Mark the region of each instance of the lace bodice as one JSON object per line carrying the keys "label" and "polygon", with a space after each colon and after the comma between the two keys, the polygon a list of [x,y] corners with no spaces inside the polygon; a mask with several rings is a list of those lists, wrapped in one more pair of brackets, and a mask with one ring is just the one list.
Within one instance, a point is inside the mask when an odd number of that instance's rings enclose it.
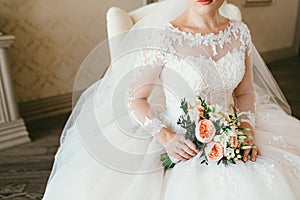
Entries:
{"label": "lace bodice", "polygon": [[[167,85],[170,84],[170,79],[175,79],[174,82],[179,81],[186,82],[187,85],[180,84],[176,85],[175,91],[170,91],[169,87],[165,87],[164,90],[166,98],[166,104],[167,110],[170,114],[174,109],[179,107],[178,97],[183,98],[187,96],[187,89],[194,95],[189,97],[192,99],[195,95],[199,95],[211,104],[218,104],[224,107],[229,112],[233,106],[233,102],[232,93],[242,79],[245,72],[244,59],[244,52],[235,49],[231,52],[229,52],[223,57],[217,61],[203,57],[198,57],[190,56],[185,59],[181,59],[175,56],[173,57],[170,56],[166,62],[160,76],[163,85]],[[184,93],[178,94],[179,87],[185,87]],[[174,113],[177,117],[178,113]],[[173,96],[175,92],[176,96]]]}
{"label": "lace bodice", "polygon": [[[177,132],[181,132],[180,128],[176,124],[177,119],[181,113],[180,106],[180,99],[187,98],[194,101],[195,96],[199,95],[209,103],[221,105],[225,111],[233,112],[233,108],[236,104],[234,97],[234,91],[244,78],[247,71],[246,66],[246,57],[248,57],[251,50],[251,39],[249,30],[245,24],[231,20],[227,28],[218,32],[204,35],[198,33],[194,34],[183,31],[175,27],[170,23],[166,24],[160,32],[156,35],[149,39],[149,44],[154,43],[161,45],[159,49],[143,51],[136,63],[139,76],[134,76],[133,83],[141,84],[141,80],[149,80],[150,75],[154,81],[157,77],[159,83],[162,85],[165,98],[165,112],[161,112],[158,116],[150,116],[146,117],[145,124],[141,123],[150,130],[156,127],[154,133],[157,133],[160,128],[167,127]],[[253,102],[249,102],[243,110],[248,111],[251,116],[253,109]],[[250,85],[250,88],[243,89],[242,92],[248,91],[247,94],[251,94],[252,89]],[[132,106],[132,100],[139,99],[139,95],[133,96],[129,105]],[[131,115],[138,121],[142,121],[135,115],[134,108]],[[151,118],[156,119],[153,123],[149,123]],[[251,124],[248,117],[245,121],[247,121]],[[158,122],[157,118],[161,119]]]}

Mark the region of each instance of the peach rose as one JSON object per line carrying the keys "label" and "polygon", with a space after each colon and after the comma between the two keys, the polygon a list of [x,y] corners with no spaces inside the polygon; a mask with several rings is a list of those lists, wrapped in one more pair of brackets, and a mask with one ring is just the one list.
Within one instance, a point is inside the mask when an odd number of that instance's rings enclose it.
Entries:
{"label": "peach rose", "polygon": [[215,135],[216,130],[212,122],[212,121],[204,119],[205,120],[200,120],[200,121],[196,126],[196,137],[199,141],[203,143],[207,143],[211,141]]}
{"label": "peach rose", "polygon": [[205,149],[205,153],[208,159],[208,160],[215,161],[219,161],[224,155],[223,149],[220,143],[216,142],[212,142],[208,143]]}
{"label": "peach rose", "polygon": [[230,141],[229,139],[230,146],[236,148],[238,145],[238,140],[237,136],[230,136]]}
{"label": "peach rose", "polygon": [[199,116],[200,118],[204,118],[204,107],[200,105],[198,105],[197,108],[199,112]]}

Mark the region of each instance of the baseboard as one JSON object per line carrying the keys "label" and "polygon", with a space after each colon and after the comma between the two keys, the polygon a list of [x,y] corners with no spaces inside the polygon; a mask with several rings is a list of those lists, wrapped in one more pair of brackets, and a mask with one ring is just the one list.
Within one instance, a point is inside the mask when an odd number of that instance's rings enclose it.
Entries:
{"label": "baseboard", "polygon": [[53,116],[66,113],[71,112],[72,108],[72,93],[67,93],[69,94],[66,94],[50,97],[35,100],[24,102],[20,102],[19,105],[20,113],[23,118],[26,122],[34,120]]}
{"label": "baseboard", "polygon": [[[73,93],[61,95],[31,101],[19,103],[19,108],[22,119],[16,120],[11,122],[5,123],[0,124],[0,150],[4,149],[25,143],[30,142],[30,139],[28,135],[24,121],[28,122],[34,120],[53,116],[66,113],[71,112],[72,108],[72,101]],[[79,92],[75,97],[78,98]]]}
{"label": "baseboard", "polygon": [[261,55],[265,62],[267,63],[276,61],[288,58],[293,57],[298,55],[298,49],[295,44],[295,46],[285,48],[281,49],[274,50],[265,52],[262,52]]}
{"label": "baseboard", "polygon": [[29,142],[31,142],[30,141],[26,127],[24,123],[23,119],[19,119],[11,122],[8,122],[0,124],[0,150],[15,146]]}

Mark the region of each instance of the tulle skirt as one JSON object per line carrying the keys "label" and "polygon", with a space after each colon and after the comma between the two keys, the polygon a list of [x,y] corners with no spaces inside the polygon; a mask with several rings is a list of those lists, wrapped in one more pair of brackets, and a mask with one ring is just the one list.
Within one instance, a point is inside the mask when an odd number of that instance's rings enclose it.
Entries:
{"label": "tulle skirt", "polygon": [[[68,134],[69,138],[58,151],[52,173],[47,186],[43,199],[46,200],[71,200],[128,199],[133,200],[137,199],[150,200],[180,200],[184,199],[193,200],[199,199],[203,200],[214,199],[212,200],[237,199],[249,200],[258,199],[265,199],[279,200],[286,199],[290,200],[295,199],[300,199],[300,121],[278,109],[274,109],[269,105],[265,105],[257,108],[256,126],[255,131],[257,144],[259,147],[262,155],[258,157],[256,162],[249,161],[245,163],[239,162],[235,165],[225,166],[221,164],[209,163],[210,165],[200,164],[199,160],[195,157],[187,161],[177,164],[173,169],[166,171],[162,169],[151,173],[139,174],[135,174],[119,172],[108,167],[96,161],[87,151],[82,145],[77,134]],[[66,131],[70,132],[75,131],[71,128]]]}

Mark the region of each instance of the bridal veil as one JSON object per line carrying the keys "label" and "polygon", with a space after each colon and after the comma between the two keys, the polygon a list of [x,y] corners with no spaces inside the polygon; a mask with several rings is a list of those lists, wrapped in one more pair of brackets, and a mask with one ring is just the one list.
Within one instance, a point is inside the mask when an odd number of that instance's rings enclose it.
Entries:
{"label": "bridal veil", "polygon": [[[73,94],[74,105],[73,110],[62,133],[61,140],[61,144],[55,158],[55,162],[48,183],[49,183],[61,165],[71,152],[64,148],[64,143],[68,142],[68,138],[73,134],[77,134],[82,144],[89,153],[96,161],[110,169],[121,173],[132,174],[145,174],[158,173],[160,176],[163,172],[160,160],[160,154],[165,151],[160,144],[156,141],[152,135],[147,133],[143,128],[133,123],[128,111],[128,88],[133,74],[136,76],[142,76],[136,68],[136,59],[143,53],[145,49],[149,49],[153,52],[160,50],[160,42],[148,43],[149,38],[155,39],[156,36],[160,34],[161,28],[172,19],[178,16],[187,8],[187,4],[185,0],[165,0],[160,6],[140,20],[130,31],[117,36],[101,43],[89,54],[82,64],[78,72],[74,86],[74,96]],[[266,65],[253,45],[252,44],[253,68],[253,73],[256,96],[256,107],[264,106],[268,106],[274,109],[280,109],[290,114],[290,108],[284,96]],[[156,87],[151,94],[149,101],[158,113],[163,107],[164,99],[160,84],[155,82]],[[229,7],[226,1],[220,9],[220,13],[231,19],[235,20],[236,15],[232,14],[230,5]],[[109,52],[109,48],[114,48],[115,55],[110,56]],[[137,175],[133,184],[138,184],[141,180]],[[83,91],[79,99],[77,99],[77,94]]]}

